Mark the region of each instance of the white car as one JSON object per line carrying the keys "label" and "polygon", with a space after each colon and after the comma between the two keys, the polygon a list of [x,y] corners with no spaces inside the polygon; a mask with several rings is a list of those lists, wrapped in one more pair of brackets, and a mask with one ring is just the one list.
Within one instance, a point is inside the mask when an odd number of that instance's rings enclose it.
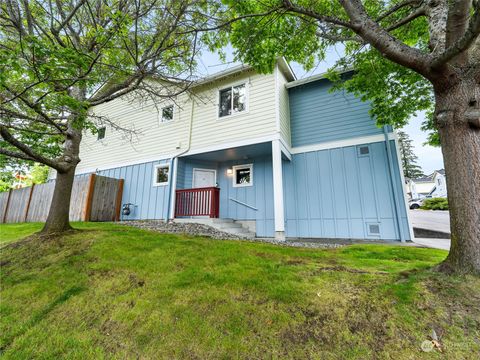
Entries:
{"label": "white car", "polygon": [[413,199],[409,201],[409,208],[412,209],[418,209],[422,206],[425,199],[425,198]]}

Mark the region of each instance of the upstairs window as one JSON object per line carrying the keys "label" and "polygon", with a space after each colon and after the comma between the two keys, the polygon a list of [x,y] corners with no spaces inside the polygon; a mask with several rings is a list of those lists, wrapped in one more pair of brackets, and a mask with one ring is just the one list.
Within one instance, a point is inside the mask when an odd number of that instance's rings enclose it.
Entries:
{"label": "upstairs window", "polygon": [[106,131],[106,127],[101,127],[97,129],[97,140],[101,140],[105,138]]}
{"label": "upstairs window", "polygon": [[168,185],[169,177],[169,165],[167,164],[162,164],[160,165],[155,165],[154,170],[154,186],[161,186]]}
{"label": "upstairs window", "polygon": [[233,86],[220,90],[219,95],[219,117],[223,117],[239,113],[246,110],[246,84],[241,84],[239,85]]}
{"label": "upstairs window", "polygon": [[162,112],[161,121],[162,123],[172,121],[173,119],[174,112],[174,108],[173,105],[171,105],[162,108]]}

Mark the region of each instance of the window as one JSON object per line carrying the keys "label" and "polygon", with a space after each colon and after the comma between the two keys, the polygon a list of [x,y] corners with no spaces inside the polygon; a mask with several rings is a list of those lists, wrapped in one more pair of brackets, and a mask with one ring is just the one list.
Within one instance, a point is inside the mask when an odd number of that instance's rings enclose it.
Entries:
{"label": "window", "polygon": [[239,187],[252,186],[253,184],[253,165],[251,164],[247,164],[249,165],[245,165],[233,166],[233,186],[235,187]]}
{"label": "window", "polygon": [[169,165],[167,164],[162,164],[160,165],[155,165],[154,170],[154,174],[153,185],[155,186],[159,186],[168,185],[169,177]]}
{"label": "window", "polygon": [[101,140],[105,138],[106,128],[107,127],[101,127],[97,129],[97,140]]}
{"label": "window", "polygon": [[173,120],[174,110],[173,104],[162,108],[162,113],[161,122],[168,122]]}
{"label": "window", "polygon": [[220,90],[219,95],[219,117],[223,117],[235,114],[246,110],[246,84],[241,84]]}
{"label": "window", "polygon": [[365,145],[357,147],[358,155],[360,157],[368,156],[370,152],[369,150],[369,146],[368,145]]}

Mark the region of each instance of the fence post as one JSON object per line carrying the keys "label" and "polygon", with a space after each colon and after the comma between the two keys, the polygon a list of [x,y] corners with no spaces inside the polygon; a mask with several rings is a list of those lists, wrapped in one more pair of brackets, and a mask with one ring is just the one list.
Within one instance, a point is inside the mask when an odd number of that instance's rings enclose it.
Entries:
{"label": "fence post", "polygon": [[24,222],[27,222],[27,219],[30,206],[33,192],[34,190],[35,184],[32,184],[27,202],[26,209],[25,208]]}
{"label": "fence post", "polygon": [[7,214],[8,212],[9,206],[12,190],[13,189],[9,189],[8,194],[8,195],[5,207],[4,215],[2,221],[2,223],[6,223]]}
{"label": "fence post", "polygon": [[119,221],[120,219],[121,206],[121,202],[123,194],[124,179],[119,179],[118,186],[117,194],[116,199],[116,208],[115,210],[114,221]]}
{"label": "fence post", "polygon": [[86,200],[84,212],[84,217],[83,221],[90,221],[92,207],[93,195],[94,191],[96,174],[92,173],[94,174],[90,174],[89,178],[89,182],[88,184]]}

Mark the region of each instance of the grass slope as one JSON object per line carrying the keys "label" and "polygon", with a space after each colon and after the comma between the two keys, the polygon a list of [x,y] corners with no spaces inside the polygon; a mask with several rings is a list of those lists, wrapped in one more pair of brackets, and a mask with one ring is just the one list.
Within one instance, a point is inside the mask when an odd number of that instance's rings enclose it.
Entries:
{"label": "grass slope", "polygon": [[[1,240],[10,244],[2,245],[1,260],[0,348],[4,359],[87,359],[120,358],[163,359],[177,358],[198,359],[236,358],[403,359],[477,359],[480,352],[480,280],[472,277],[446,277],[427,270],[446,256],[446,252],[420,248],[374,245],[358,245],[332,250],[297,249],[250,242],[219,241],[196,237],[161,234],[110,224],[74,224],[82,230],[59,239],[46,241],[35,238],[17,241],[19,237],[39,229],[39,224],[1,225]],[[424,353],[419,347],[433,330],[438,334],[443,354],[438,349]]]}

